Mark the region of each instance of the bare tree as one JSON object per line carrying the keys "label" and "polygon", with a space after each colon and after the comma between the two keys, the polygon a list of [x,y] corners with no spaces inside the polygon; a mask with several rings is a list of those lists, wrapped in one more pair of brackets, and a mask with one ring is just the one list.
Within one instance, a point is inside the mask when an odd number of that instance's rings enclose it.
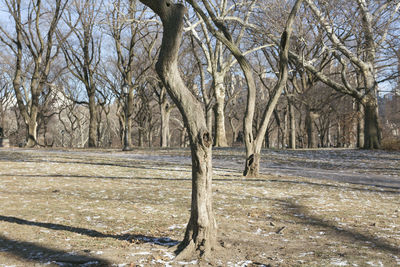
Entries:
{"label": "bare tree", "polygon": [[86,90],[87,100],[78,103],[88,105],[90,118],[89,125],[89,130],[88,147],[96,147],[98,138],[97,133],[97,111],[96,82],[99,66],[101,62],[101,50],[102,37],[96,29],[98,22],[99,10],[102,4],[102,0],[96,1],[84,0],[86,1],[78,1],[74,2],[74,9],[66,16],[65,20],[70,29],[73,33],[66,43],[64,43],[63,48],[64,55],[70,72],[77,79],[82,82]]}
{"label": "bare tree", "polygon": [[[124,103],[124,112],[120,115],[125,118],[121,121],[124,131],[123,135],[128,137],[124,139],[123,150],[130,150],[132,146],[132,125],[133,109],[135,93],[144,81],[148,72],[154,65],[153,59],[157,51],[153,49],[158,39],[158,28],[154,26],[153,20],[146,18],[144,9],[138,9],[137,0],[121,1],[119,0],[114,2],[107,18],[107,30],[113,39],[115,49],[116,61],[114,62],[121,76],[120,93],[116,95],[121,102]],[[128,88],[127,97],[127,101],[121,89],[125,86]]]}
{"label": "bare tree", "polygon": [[[400,5],[399,1],[391,1],[383,2],[379,4],[371,1],[361,0],[357,0],[350,2],[335,1],[326,6],[316,5],[314,1],[306,0],[307,5],[311,10],[316,20],[324,31],[329,41],[324,40],[326,47],[335,57],[337,61],[342,67],[341,76],[342,82],[340,83],[331,78],[326,74],[313,67],[312,61],[307,61],[300,55],[291,52],[292,58],[303,65],[306,69],[312,73],[320,80],[340,92],[352,96],[364,106],[364,136],[365,140],[364,145],[365,148],[379,148],[381,139],[381,130],[379,122],[377,94],[378,90],[377,69],[377,54],[380,48],[384,45],[388,33],[392,28],[392,24],[398,17],[398,12]],[[334,18],[342,19],[336,15],[329,15],[337,9],[337,5],[346,5],[341,9],[356,13],[345,13],[346,20],[352,20],[347,29],[341,28],[338,32],[336,29]],[[356,83],[350,79],[352,71],[360,75],[362,80]],[[357,50],[353,50],[354,40],[358,40]],[[358,27],[358,31],[352,31],[353,27]]]}
{"label": "bare tree", "polygon": [[13,103],[12,104],[13,97],[12,88],[9,81],[8,77],[7,76],[9,75],[5,75],[6,71],[6,70],[1,69],[2,73],[0,77],[0,127],[1,129],[0,138],[8,137],[9,127],[9,126],[6,119],[10,109]]}
{"label": "bare tree", "polygon": [[175,4],[168,0],[140,0],[145,4],[151,8],[155,13],[159,15],[162,21],[164,30],[160,53],[156,66],[156,70],[170,95],[183,116],[184,122],[189,134],[192,159],[192,195],[191,214],[189,222],[186,229],[185,238],[179,246],[180,253],[178,257],[185,258],[191,256],[195,253],[199,256],[208,257],[216,245],[216,234],[217,228],[212,207],[212,170],[211,157],[212,142],[211,135],[207,128],[202,105],[192,93],[185,85],[178,71],[178,54],[182,36],[183,26],[183,19],[186,9],[182,4]]}
{"label": "bare tree", "polygon": [[[201,2],[206,10],[208,15],[203,11],[196,1],[188,0],[190,4],[202,18],[210,32],[228,48],[236,59],[241,68],[246,79],[248,89],[247,102],[243,128],[244,134],[244,139],[246,147],[246,160],[245,169],[243,173],[244,176],[257,176],[259,172],[259,166],[260,154],[266,131],[273,111],[276,105],[287,80],[287,55],[289,47],[289,42],[292,30],[292,25],[294,21],[295,15],[301,4],[301,0],[297,0],[287,21],[286,26],[282,34],[280,44],[279,77],[263,114],[262,123],[255,136],[253,134],[253,124],[256,96],[256,86],[253,75],[251,64],[246,58],[244,54],[233,40],[232,36],[225,25],[221,21],[212,10],[209,1],[203,0]],[[243,25],[247,25],[247,21],[240,21]],[[253,0],[252,4],[256,3]]]}
{"label": "bare tree", "polygon": [[[57,28],[68,1],[59,0],[46,2],[44,1],[28,1],[27,6],[22,5],[20,0],[13,0],[9,1],[2,1],[4,6],[9,13],[15,27],[14,31],[8,31],[8,29],[0,25],[0,41],[8,46],[15,60],[15,69],[13,85],[18,106],[27,128],[27,141],[26,146],[31,147],[37,145],[38,118],[40,101],[39,100],[44,88],[48,82],[49,75],[53,61],[57,57],[63,38],[61,38],[57,44],[55,41],[55,36]],[[27,57],[32,60],[31,64],[25,61]]]}

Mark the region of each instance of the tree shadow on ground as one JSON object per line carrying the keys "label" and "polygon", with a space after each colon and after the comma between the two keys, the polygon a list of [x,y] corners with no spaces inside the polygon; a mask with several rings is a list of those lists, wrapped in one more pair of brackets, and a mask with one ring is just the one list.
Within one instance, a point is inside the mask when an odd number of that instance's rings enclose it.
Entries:
{"label": "tree shadow on ground", "polygon": [[48,248],[31,242],[21,241],[12,240],[0,235],[0,250],[2,253],[6,253],[17,258],[25,261],[32,262],[47,264],[51,264],[52,263],[57,265],[66,266],[111,266],[111,263],[103,259],[95,257],[83,255],[76,254],[72,254],[65,251],[52,248]]}
{"label": "tree shadow on ground", "polygon": [[[350,230],[345,229],[336,225],[336,223],[310,214],[305,206],[299,205],[295,203],[295,200],[290,200],[274,199],[272,200],[282,204],[285,208],[282,209],[285,213],[291,216],[294,220],[296,224],[301,224],[309,226],[317,226],[326,229],[327,233],[331,233],[334,237],[341,236],[347,239],[351,242],[360,242],[363,247],[366,243],[370,245],[371,249],[383,251],[391,253],[394,255],[400,255],[400,248],[397,247],[386,242],[385,240],[379,239],[375,236],[362,233],[354,229]],[[298,216],[301,214],[303,216]]]}
{"label": "tree shadow on ground", "polygon": [[177,245],[179,241],[171,239],[167,237],[154,237],[142,235],[122,234],[123,235],[113,234],[107,234],[94,230],[79,227],[69,226],[59,224],[51,223],[47,223],[31,221],[11,216],[6,216],[0,215],[0,220],[5,222],[14,223],[21,225],[35,226],[49,229],[59,231],[66,231],[97,238],[112,238],[125,241],[131,242],[135,242],[150,243],[162,246],[171,247]]}

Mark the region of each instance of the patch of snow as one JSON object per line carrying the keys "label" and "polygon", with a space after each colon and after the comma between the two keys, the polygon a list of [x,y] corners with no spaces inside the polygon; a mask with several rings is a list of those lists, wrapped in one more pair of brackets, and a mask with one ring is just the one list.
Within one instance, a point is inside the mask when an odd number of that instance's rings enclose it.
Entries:
{"label": "patch of snow", "polygon": [[235,267],[245,267],[252,263],[252,261],[248,260],[246,261],[242,261],[235,264]]}
{"label": "patch of snow", "polygon": [[174,260],[175,256],[173,253],[166,251],[165,251],[164,255],[162,256],[167,257],[172,260],[173,258]]}
{"label": "patch of snow", "polygon": [[312,255],[315,253],[313,252],[304,252],[306,253],[301,253],[300,252],[299,257],[304,257],[308,255]]}
{"label": "patch of snow", "polygon": [[132,253],[131,256],[142,255],[151,255],[151,253],[149,252],[144,251],[142,252]]}
{"label": "patch of snow", "polygon": [[184,227],[184,225],[173,225],[167,228],[170,230],[179,229],[185,228]]}
{"label": "patch of snow", "polygon": [[198,261],[197,260],[193,260],[189,262],[179,261],[177,262],[178,264],[186,266],[187,265],[197,265],[198,263]]}
{"label": "patch of snow", "polygon": [[258,235],[262,233],[262,229],[258,228],[255,233],[256,234]]}
{"label": "patch of snow", "polygon": [[340,259],[336,258],[332,259],[331,260],[331,264],[335,266],[348,266],[348,262],[345,260]]}
{"label": "patch of snow", "polygon": [[394,255],[393,257],[395,258],[397,265],[400,265],[400,257]]}

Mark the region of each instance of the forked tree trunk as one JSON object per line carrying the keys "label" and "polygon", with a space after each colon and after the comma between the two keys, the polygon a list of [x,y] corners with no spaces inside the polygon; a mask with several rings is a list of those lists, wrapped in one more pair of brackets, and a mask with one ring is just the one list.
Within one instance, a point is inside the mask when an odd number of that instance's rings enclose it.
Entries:
{"label": "forked tree trunk", "polygon": [[216,247],[216,234],[217,228],[212,207],[212,166],[211,162],[212,156],[212,140],[211,135],[207,128],[206,122],[202,105],[185,85],[180,75],[177,62],[179,49],[181,43],[183,28],[183,19],[186,9],[182,4],[175,4],[168,0],[140,0],[146,5],[150,7],[154,12],[160,16],[164,29],[160,53],[156,66],[156,70],[169,94],[182,114],[183,119],[189,135],[192,160],[192,191],[191,214],[189,222],[187,226],[184,239],[180,244],[176,252],[178,253],[177,259],[184,259],[194,257],[207,258],[211,256],[211,251]]}
{"label": "forked tree trunk", "polygon": [[253,140],[253,118],[254,114],[256,97],[254,80],[252,78],[249,67],[240,57],[237,57],[238,63],[240,64],[248,82],[248,95],[244,125],[244,129],[246,149],[246,156],[245,169],[242,175],[249,177],[255,177],[259,175],[260,158],[260,154],[262,146],[271,116],[277,104],[282,91],[286,85],[288,74],[288,54],[292,29],[292,27],[296,14],[302,3],[302,0],[297,0],[294,5],[286,22],[284,30],[281,36],[279,59],[279,71],[278,80],[271,95],[263,114],[261,126],[258,130],[255,138]]}

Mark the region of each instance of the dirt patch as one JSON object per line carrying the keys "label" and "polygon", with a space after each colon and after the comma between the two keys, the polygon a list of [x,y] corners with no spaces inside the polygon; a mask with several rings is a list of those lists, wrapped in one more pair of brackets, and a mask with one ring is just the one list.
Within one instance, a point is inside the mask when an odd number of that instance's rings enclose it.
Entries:
{"label": "dirt patch", "polygon": [[[37,150],[0,150],[0,266],[149,266],[161,266],[198,265],[198,261],[174,262],[172,247],[182,239],[189,217],[191,186],[191,172],[188,150],[140,150],[124,153],[117,151],[59,151]],[[243,179],[239,171],[215,167],[214,182],[214,208],[219,229],[218,236],[221,247],[215,254],[215,265],[226,266],[381,266],[400,266],[400,189],[360,185],[315,179],[266,175],[256,179]],[[215,151],[217,157],[223,158],[225,151]],[[171,157],[169,161],[157,160],[164,157]]]}

